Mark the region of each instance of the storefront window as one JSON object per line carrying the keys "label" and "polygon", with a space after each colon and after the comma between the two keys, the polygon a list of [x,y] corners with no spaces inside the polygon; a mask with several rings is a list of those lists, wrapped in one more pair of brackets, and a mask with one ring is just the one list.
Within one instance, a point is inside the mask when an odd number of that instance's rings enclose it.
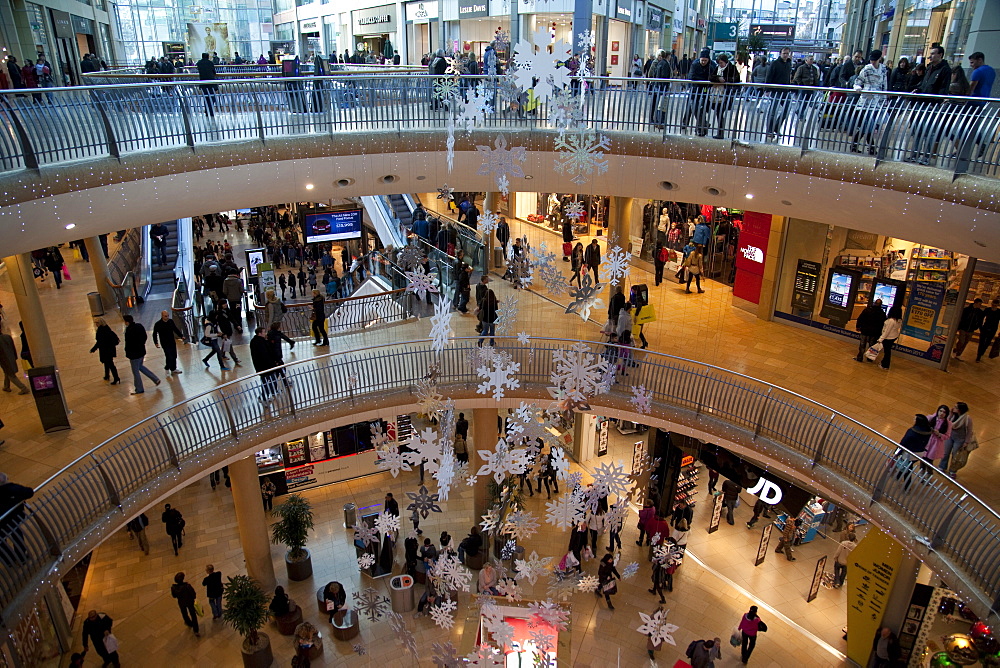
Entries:
{"label": "storefront window", "polygon": [[[791,218],[787,227],[775,313],[778,318],[855,339],[859,338],[857,318],[865,308],[880,298],[884,313],[895,305],[903,310],[902,332],[894,351],[936,363],[941,362],[956,310],[962,281],[968,262],[967,256],[934,246]],[[978,287],[987,295],[997,294],[1000,276],[984,273]]]}
{"label": "storefront window", "polygon": [[903,35],[899,56],[914,57],[921,56],[926,58],[932,44],[941,44],[945,50],[945,58],[951,62],[960,64],[963,58],[975,7],[975,0],[951,0],[947,2],[936,0],[906,0],[903,12]]}

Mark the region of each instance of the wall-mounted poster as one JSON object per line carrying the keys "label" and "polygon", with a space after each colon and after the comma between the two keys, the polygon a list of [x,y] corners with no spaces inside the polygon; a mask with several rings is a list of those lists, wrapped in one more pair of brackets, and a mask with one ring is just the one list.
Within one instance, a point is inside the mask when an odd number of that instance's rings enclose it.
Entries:
{"label": "wall-mounted poster", "polygon": [[220,59],[228,61],[233,57],[229,39],[228,22],[216,22],[214,23],[187,23],[187,29],[188,33],[187,40],[188,57],[197,62],[201,57],[201,53],[207,53],[211,59],[213,53],[217,53]]}
{"label": "wall-mounted poster", "polygon": [[612,53],[613,52],[617,52],[619,51],[620,43],[619,41],[612,41],[611,46]]}
{"label": "wall-mounted poster", "polygon": [[619,63],[619,56],[617,55],[611,55],[611,65],[618,65]]}

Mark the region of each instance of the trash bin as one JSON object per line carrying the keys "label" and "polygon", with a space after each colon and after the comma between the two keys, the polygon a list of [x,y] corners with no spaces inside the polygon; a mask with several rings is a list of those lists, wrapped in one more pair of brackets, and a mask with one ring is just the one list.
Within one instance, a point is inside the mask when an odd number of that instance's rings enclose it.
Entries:
{"label": "trash bin", "polygon": [[493,248],[493,260],[494,268],[502,268],[504,264],[503,248],[501,246],[497,246]]}
{"label": "trash bin", "polygon": [[103,305],[103,302],[101,296],[98,292],[88,292],[87,296],[91,313],[93,317],[103,316],[105,312]]}
{"label": "trash bin", "polygon": [[398,575],[390,579],[390,597],[392,610],[397,613],[409,612],[414,609],[415,605],[414,596],[414,579],[408,575]]}
{"label": "trash bin", "polygon": [[345,528],[353,528],[357,523],[357,510],[356,505],[352,503],[344,504],[344,518]]}

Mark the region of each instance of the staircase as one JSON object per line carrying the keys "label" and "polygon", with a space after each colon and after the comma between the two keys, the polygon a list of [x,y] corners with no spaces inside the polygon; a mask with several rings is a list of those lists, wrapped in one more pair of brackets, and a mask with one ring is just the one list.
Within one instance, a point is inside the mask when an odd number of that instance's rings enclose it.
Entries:
{"label": "staircase", "polygon": [[[169,296],[174,290],[175,268],[178,254],[177,249],[178,237],[177,220],[162,223],[169,231],[166,250],[167,260],[167,265],[158,266],[156,262],[158,258],[154,249],[150,284],[147,299],[159,296]],[[144,228],[144,234],[148,235],[148,228]]]}
{"label": "staircase", "polygon": [[399,220],[407,227],[410,227],[412,223],[412,214],[407,205],[402,194],[393,194],[389,196],[394,215]]}

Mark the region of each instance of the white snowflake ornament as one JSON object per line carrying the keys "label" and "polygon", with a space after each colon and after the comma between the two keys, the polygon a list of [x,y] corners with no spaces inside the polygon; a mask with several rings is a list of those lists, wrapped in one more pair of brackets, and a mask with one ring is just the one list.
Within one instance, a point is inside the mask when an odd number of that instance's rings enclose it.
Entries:
{"label": "white snowflake ornament", "polygon": [[498,135],[495,140],[493,148],[487,145],[477,145],[476,149],[483,157],[483,162],[476,174],[482,176],[494,174],[497,180],[498,188],[502,185],[501,178],[511,176],[523,178],[525,174],[520,164],[527,160],[526,147],[517,147],[507,148],[507,139],[502,135]]}
{"label": "white snowflake ornament", "polygon": [[381,618],[388,610],[390,602],[388,598],[380,595],[376,589],[370,587],[354,593],[355,607],[359,614],[366,616],[372,623]]}
{"label": "white snowflake ornament", "polygon": [[477,375],[485,381],[477,387],[478,394],[492,394],[494,400],[499,400],[504,397],[506,389],[517,389],[520,385],[519,380],[514,376],[520,369],[520,363],[504,363],[494,358],[491,364],[480,366],[477,370]]}
{"label": "white snowflake ornament", "polygon": [[600,276],[602,282],[615,286],[625,282],[629,275],[631,270],[630,257],[620,246],[615,245],[608,249],[600,268]]}
{"label": "white snowflake ornament", "polygon": [[575,313],[586,322],[589,318],[592,310],[596,309],[600,310],[603,305],[603,300],[599,297],[604,286],[599,283],[593,283],[590,273],[585,273],[582,278],[580,286],[574,288],[571,283],[569,287],[571,301],[566,310],[566,314]]}
{"label": "white snowflake ornament", "polygon": [[537,552],[534,551],[524,560],[519,559],[515,560],[515,568],[520,576],[526,579],[534,586],[539,576],[550,570],[553,557],[546,557],[542,558],[538,556]]}
{"label": "white snowflake ornament", "polygon": [[455,622],[453,613],[457,608],[457,602],[449,600],[447,600],[438,605],[429,606],[429,613],[436,625],[444,629],[451,629]]}
{"label": "white snowflake ornament", "polygon": [[609,163],[604,157],[604,152],[610,150],[611,144],[608,137],[591,129],[584,129],[579,131],[556,137],[555,146],[557,153],[555,160],[555,168],[558,174],[569,174],[571,182],[580,185],[586,184],[590,176],[596,172],[599,175],[607,172]]}
{"label": "white snowflake ornament", "polygon": [[427,273],[422,265],[411,271],[405,271],[404,274],[408,281],[406,288],[406,292],[416,294],[420,299],[424,299],[428,293],[439,293],[437,285],[438,280],[436,276]]}
{"label": "white snowflake ornament", "polygon": [[652,392],[646,389],[644,385],[631,387],[633,395],[630,401],[637,411],[643,414],[648,414],[651,412]]}
{"label": "white snowflake ornament", "polygon": [[582,401],[601,393],[602,386],[601,382],[603,374],[609,367],[607,360],[593,353],[585,343],[577,342],[569,349],[560,348],[553,351],[552,358],[554,368],[550,376],[551,383],[565,392],[570,397]]}
{"label": "white snowflake ornament", "polygon": [[370,553],[366,552],[357,558],[358,565],[361,570],[366,570],[372,567],[375,563],[375,557]]}
{"label": "white snowflake ornament", "polygon": [[673,645],[677,645],[672,634],[678,630],[678,626],[671,624],[666,621],[666,617],[669,611],[665,611],[661,609],[650,615],[643,613],[639,613],[642,623],[636,630],[643,635],[650,637],[651,642],[655,645],[659,645],[663,643]]}
{"label": "white snowflake ornament", "polygon": [[446,290],[434,307],[434,315],[430,318],[431,324],[430,336],[432,349],[436,354],[440,355],[453,337],[454,333],[451,324],[453,312],[451,311],[452,297],[450,288]]}

